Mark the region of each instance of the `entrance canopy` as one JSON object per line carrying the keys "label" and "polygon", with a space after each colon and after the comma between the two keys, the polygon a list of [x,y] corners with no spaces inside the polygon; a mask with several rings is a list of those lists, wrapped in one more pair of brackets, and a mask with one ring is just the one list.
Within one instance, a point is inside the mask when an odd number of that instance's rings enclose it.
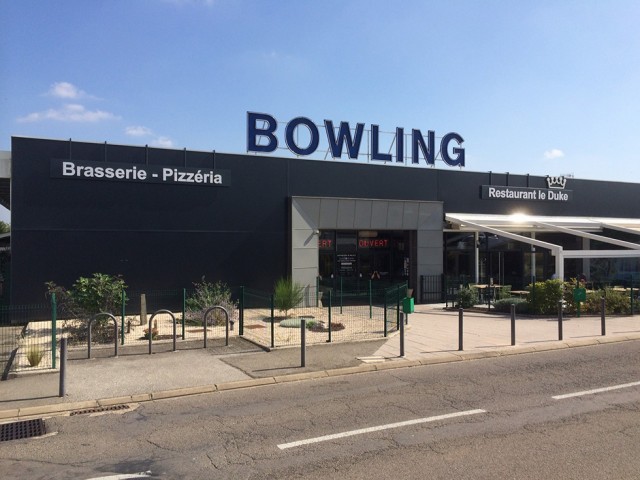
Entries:
{"label": "entrance canopy", "polygon": [[[555,258],[557,278],[564,278],[564,258],[607,258],[640,257],[640,244],[613,238],[605,234],[605,229],[615,230],[640,236],[640,219],[619,218],[540,216],[523,214],[501,215],[451,213],[445,215],[448,230],[479,233],[486,232],[535,246],[548,249]],[[535,237],[537,232],[557,232],[598,241],[624,248],[613,250],[565,250],[562,246],[538,240]]]}

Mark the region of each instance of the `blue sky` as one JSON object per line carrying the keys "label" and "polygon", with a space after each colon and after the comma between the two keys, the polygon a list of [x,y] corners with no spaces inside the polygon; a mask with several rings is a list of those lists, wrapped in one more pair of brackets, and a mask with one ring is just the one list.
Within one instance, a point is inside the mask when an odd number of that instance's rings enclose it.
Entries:
{"label": "blue sky", "polygon": [[454,131],[463,136],[467,170],[558,175],[571,174],[579,178],[640,182],[637,146],[640,106],[640,3],[636,1],[485,1],[261,0],[0,0],[0,150],[10,150],[10,136],[16,135],[240,153],[246,150],[246,111],[266,112],[284,123],[302,115],[321,125],[325,119],[377,125],[389,132],[398,127],[435,130],[437,136]]}

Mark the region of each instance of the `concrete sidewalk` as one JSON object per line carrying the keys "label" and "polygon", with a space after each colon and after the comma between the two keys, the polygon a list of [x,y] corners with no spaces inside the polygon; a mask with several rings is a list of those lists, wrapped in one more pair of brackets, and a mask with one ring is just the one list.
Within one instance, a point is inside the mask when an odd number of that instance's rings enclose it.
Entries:
{"label": "concrete sidewalk", "polygon": [[405,357],[400,359],[400,339],[398,333],[387,339],[359,342],[307,346],[305,368],[300,367],[300,348],[282,348],[268,352],[239,337],[232,337],[229,347],[221,340],[212,341],[208,349],[198,348],[148,355],[144,350],[121,352],[119,357],[69,360],[67,367],[66,397],[58,398],[59,376],[57,372],[23,375],[0,383],[0,420],[150,400],[321,377],[514,354],[640,339],[640,317],[619,316],[607,318],[607,336],[600,336],[600,317],[566,318],[563,323],[563,341],[558,341],[558,318],[518,318],[516,326],[516,346],[511,346],[510,316],[477,312],[464,312],[464,351],[458,351],[458,311],[445,311],[441,305],[419,305],[410,317],[405,336]]}

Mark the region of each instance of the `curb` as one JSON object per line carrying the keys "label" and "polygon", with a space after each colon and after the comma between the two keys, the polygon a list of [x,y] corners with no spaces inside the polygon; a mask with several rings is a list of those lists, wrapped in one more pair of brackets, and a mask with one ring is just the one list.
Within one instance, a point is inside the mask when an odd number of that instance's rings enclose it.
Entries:
{"label": "curb", "polygon": [[19,420],[37,416],[50,415],[63,415],[73,411],[94,408],[175,398],[256,387],[302,381],[397,369],[500,357],[598,345],[640,340],[640,333],[631,335],[614,337],[600,337],[568,341],[559,341],[547,342],[536,345],[520,345],[505,347],[500,350],[465,352],[448,352],[420,360],[390,359],[387,363],[377,364],[363,364],[358,366],[251,379],[217,384],[166,390],[156,392],[115,397],[101,399],[0,410],[0,423],[6,423],[10,420]]}

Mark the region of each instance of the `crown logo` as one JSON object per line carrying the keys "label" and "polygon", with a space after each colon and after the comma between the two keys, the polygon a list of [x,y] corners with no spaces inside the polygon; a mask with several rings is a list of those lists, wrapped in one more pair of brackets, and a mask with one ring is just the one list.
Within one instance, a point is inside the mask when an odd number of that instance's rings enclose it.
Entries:
{"label": "crown logo", "polygon": [[564,189],[566,185],[567,181],[565,177],[563,176],[547,176],[546,178],[547,184],[549,189]]}

